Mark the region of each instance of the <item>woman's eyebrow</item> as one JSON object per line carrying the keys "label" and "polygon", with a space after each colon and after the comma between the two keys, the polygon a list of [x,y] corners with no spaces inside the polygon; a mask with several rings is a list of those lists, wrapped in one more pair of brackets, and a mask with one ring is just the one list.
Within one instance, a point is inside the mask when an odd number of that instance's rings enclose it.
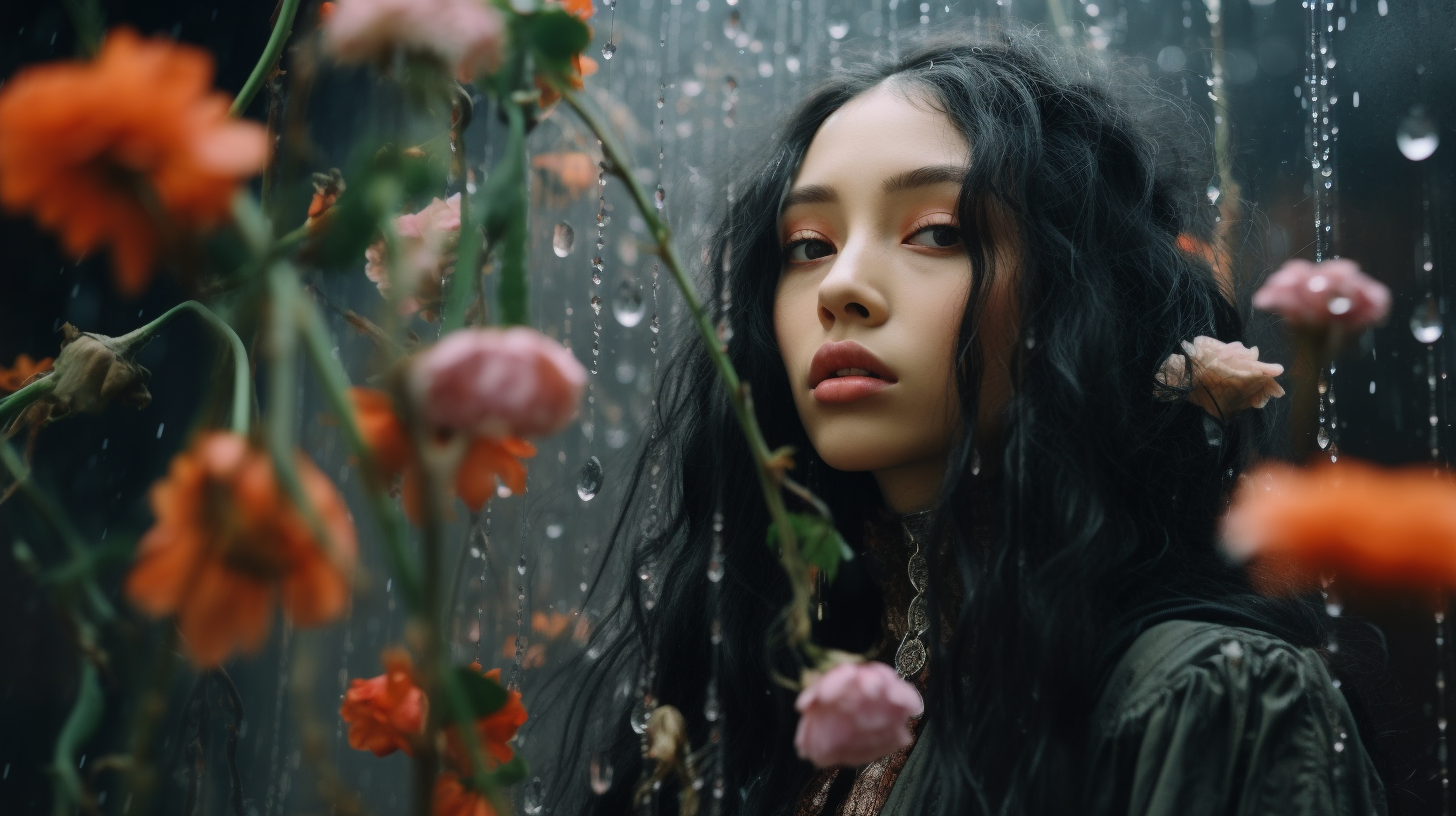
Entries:
{"label": "woman's eyebrow", "polygon": [[[967,171],[967,167],[956,165],[929,165],[900,173],[886,179],[881,186],[884,194],[891,194],[907,190],[947,183],[961,183]],[[838,193],[832,186],[815,184],[794,188],[785,197],[781,206],[781,211],[797,205],[831,203],[838,202]]]}

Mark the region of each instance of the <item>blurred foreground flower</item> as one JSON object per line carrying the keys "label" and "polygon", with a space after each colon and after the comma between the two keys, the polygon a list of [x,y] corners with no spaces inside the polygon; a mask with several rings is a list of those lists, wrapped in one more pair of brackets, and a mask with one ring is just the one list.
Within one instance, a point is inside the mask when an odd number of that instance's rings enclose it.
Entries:
{"label": "blurred foreground flower", "polygon": [[1263,466],[1243,479],[1222,527],[1224,549],[1237,558],[1256,562],[1251,574],[1261,590],[1273,594],[1295,593],[1318,586],[1319,575],[1333,573],[1363,586],[1417,589],[1456,589],[1456,481],[1448,474],[1433,475],[1429,467],[1389,469],[1346,459],[1337,464],[1318,464],[1303,469],[1281,464]]}
{"label": "blurred foreground flower", "polygon": [[[444,278],[453,273],[461,228],[460,193],[445,200],[435,199],[420,212],[396,216],[394,226],[398,239],[395,272],[402,289],[398,304],[399,313],[405,315],[418,313],[427,321],[433,321],[442,297]],[[366,249],[366,276],[375,283],[381,295],[389,299],[393,285],[390,276],[388,248],[381,238]]]}
{"label": "blurred foreground flower", "polygon": [[415,743],[423,732],[428,706],[424,691],[417,685],[410,656],[401,649],[387,649],[382,656],[386,674],[371,678],[351,680],[340,710],[341,717],[349,726],[348,741],[351,748],[370,751],[381,758],[399,749],[409,756],[414,756]]}
{"label": "blurred foreground flower", "polygon": [[497,816],[487,798],[463,785],[458,774],[446,772],[439,775],[435,784],[432,816]]}
{"label": "blurred foreground flower", "polygon": [[585,370],[570,351],[535,329],[516,327],[509,329],[476,329],[453,332],[421,354],[410,370],[410,387],[427,421],[439,427],[470,434],[535,436],[554,433],[574,419],[587,378]]}
{"label": "blurred foreground flower", "polygon": [[1279,314],[1296,326],[1310,328],[1339,327],[1352,334],[1384,322],[1390,310],[1390,293],[1385,285],[1364,274],[1355,262],[1345,259],[1335,259],[1316,264],[1302,259],[1294,259],[1287,262],[1266,281],[1253,297],[1252,305],[1259,310]]}
{"label": "blurred foreground flower", "polygon": [[[416,524],[423,518],[422,465],[415,453],[407,430],[396,414],[390,396],[382,390],[354,387],[350,391],[361,433],[386,478],[402,477],[401,490],[405,513]],[[479,511],[496,491],[497,479],[513,493],[525,491],[526,467],[520,460],[534,456],[537,450],[530,443],[515,437],[481,437],[469,439],[454,467],[453,491],[473,511]],[[429,445],[440,449],[427,451],[427,455],[443,458],[453,452],[449,442],[430,441]]]}
{"label": "blurred foreground flower", "polygon": [[342,63],[368,63],[388,67],[397,52],[427,54],[440,59],[461,81],[470,81],[480,74],[494,69],[500,61],[504,22],[501,12],[483,0],[337,0],[323,20],[325,47]]}
{"label": "blurred foreground flower", "polygon": [[157,521],[139,542],[136,561],[126,581],[126,595],[138,607],[152,616],[174,615],[194,663],[203,669],[219,665],[236,649],[254,652],[265,642],[275,596],[295,626],[319,625],[337,619],[347,607],[357,546],[354,527],[344,503],[329,480],[301,454],[295,461],[299,479],[329,541],[318,542],[302,512],[288,499],[276,482],[272,461],[238,434],[210,431],[173,459],[168,475],[151,487],[150,503]]}
{"label": "blurred foreground flower", "polygon": [[22,353],[17,355],[9,369],[0,365],[0,394],[17,391],[21,388],[36,374],[49,370],[54,362],[53,358],[44,358],[40,360],[33,360],[26,354]]}
{"label": "blurred foreground flower", "polygon": [[[584,79],[595,74],[598,68],[597,64],[593,59],[582,54],[576,54],[571,57],[571,69],[566,79],[573,89],[580,90],[584,89]],[[593,16],[594,10],[592,0],[560,0],[559,7],[583,21],[589,20]],[[559,101],[560,95],[548,81],[538,77],[536,87],[540,94],[539,103],[540,107],[547,108]]]}
{"label": "blurred foreground flower", "polygon": [[795,735],[795,747],[799,756],[822,768],[838,765],[858,766],[889,755],[909,745],[912,740],[907,721],[923,713],[923,703],[914,686],[899,677],[889,665],[875,661],[840,664],[818,678],[799,694],[795,705],[801,716]]}
{"label": "blurred foreground flower", "polygon": [[1247,408],[1263,408],[1271,398],[1284,396],[1284,389],[1274,380],[1285,371],[1282,365],[1258,361],[1258,347],[1246,348],[1240,342],[1226,343],[1207,336],[1200,336],[1182,343],[1183,355],[1170,355],[1157,373],[1158,383],[1171,388],[1191,388],[1186,397],[1215,417],[1224,418]]}
{"label": "blurred foreground flower", "polygon": [[[511,743],[520,727],[528,720],[528,714],[521,701],[521,692],[513,689],[505,689],[506,697],[504,704],[492,713],[477,719],[475,725],[479,741],[485,753],[486,770],[492,770],[513,759],[514,753]],[[471,771],[472,764],[465,743],[452,726],[447,732],[447,758],[458,772],[465,774]],[[497,668],[484,673],[483,677],[500,686],[501,670]],[[481,665],[477,662],[470,664],[470,670],[481,673]]]}
{"label": "blurred foreground flower", "polygon": [[0,203],[13,212],[29,212],[43,226],[56,232],[68,253],[79,256],[109,244],[118,288],[129,297],[139,294],[151,280],[157,256],[187,234],[206,230],[229,218],[232,199],[241,181],[265,169],[269,153],[267,132],[260,125],[228,117],[229,97],[210,91],[214,62],[206,51],[160,39],[145,39],[124,28],[110,32],[94,62],[58,62],[22,69],[0,91]]}

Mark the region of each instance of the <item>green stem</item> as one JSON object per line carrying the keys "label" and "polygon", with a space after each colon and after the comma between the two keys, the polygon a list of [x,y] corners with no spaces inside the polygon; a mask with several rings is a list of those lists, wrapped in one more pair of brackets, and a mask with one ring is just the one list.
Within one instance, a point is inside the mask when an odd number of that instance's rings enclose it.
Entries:
{"label": "green stem", "polygon": [[464,327],[470,303],[474,296],[479,277],[478,263],[482,242],[481,232],[471,221],[470,195],[462,191],[460,206],[460,235],[457,259],[446,296],[441,327],[442,335]]}
{"label": "green stem", "polygon": [[19,390],[0,400],[0,428],[4,427],[13,417],[18,414],[35,401],[47,395],[56,388],[56,382],[53,375],[49,375],[27,385]]}
{"label": "green stem", "polygon": [[86,795],[76,768],[75,756],[94,731],[101,718],[103,702],[102,693],[95,666],[89,661],[83,659],[76,701],[56,740],[51,769],[54,792],[52,811],[55,816],[63,816],[85,808]]}
{"label": "green stem", "polygon": [[284,0],[275,26],[262,54],[229,110],[229,116],[240,116],[248,106],[261,88],[278,60],[291,32],[294,18],[300,4],[300,0]]}
{"label": "green stem", "polygon": [[382,529],[386,552],[407,607],[413,612],[422,609],[422,589],[418,573],[410,562],[406,544],[406,527],[388,493],[387,486],[383,481],[372,451],[365,441],[356,420],[352,403],[348,396],[350,382],[340,363],[332,354],[333,342],[315,305],[305,301],[301,315],[304,345],[310,363],[318,378],[317,383],[322,391],[351,451],[359,460],[371,512]]}
{"label": "green stem", "polygon": [[197,301],[186,301],[173,307],[146,325],[116,339],[120,344],[145,343],[163,326],[183,312],[191,312],[199,316],[229,345],[234,361],[234,373],[231,428],[234,432],[245,436],[249,431],[251,411],[250,373],[246,349],[239,337],[229,324],[205,306]]}
{"label": "green stem", "polygon": [[769,465],[772,455],[755,416],[748,385],[742,382],[731,362],[673,244],[669,227],[659,216],[654,204],[631,171],[627,155],[603,121],[571,87],[556,82],[556,90],[601,142],[610,172],[626,185],[658,248],[658,253],[687,303],[689,311],[729,397],[753,458],[761,491],[779,535],[781,562],[788,573],[793,589],[794,605],[790,615],[789,641],[797,647],[807,643],[809,636],[807,567],[800,554],[777,477]]}

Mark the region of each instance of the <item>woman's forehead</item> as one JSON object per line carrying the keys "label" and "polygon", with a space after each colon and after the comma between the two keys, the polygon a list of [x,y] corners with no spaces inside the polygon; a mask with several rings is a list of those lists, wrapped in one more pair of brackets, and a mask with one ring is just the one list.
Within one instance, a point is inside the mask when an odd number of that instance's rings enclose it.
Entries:
{"label": "woman's forehead", "polygon": [[796,175],[795,184],[838,184],[876,180],[924,165],[965,165],[969,156],[969,144],[951,119],[902,82],[886,81],[854,98],[826,119],[812,140]]}

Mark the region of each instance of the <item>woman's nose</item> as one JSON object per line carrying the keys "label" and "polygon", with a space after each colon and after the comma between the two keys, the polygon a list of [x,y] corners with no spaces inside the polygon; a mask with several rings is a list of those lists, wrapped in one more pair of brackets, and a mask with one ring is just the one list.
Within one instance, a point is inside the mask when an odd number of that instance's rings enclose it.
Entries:
{"label": "woman's nose", "polygon": [[878,259],[870,248],[846,246],[834,260],[832,266],[820,283],[818,294],[818,311],[821,324],[827,330],[844,320],[851,325],[877,326],[885,321],[889,313],[888,303],[876,280],[877,272],[883,271],[883,259]]}

